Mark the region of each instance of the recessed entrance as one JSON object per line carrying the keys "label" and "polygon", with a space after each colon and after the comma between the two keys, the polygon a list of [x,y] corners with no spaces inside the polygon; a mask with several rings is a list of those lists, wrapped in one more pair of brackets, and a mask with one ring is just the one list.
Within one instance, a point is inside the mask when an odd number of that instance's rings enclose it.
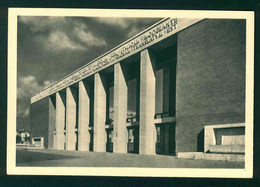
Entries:
{"label": "recessed entrance", "polygon": [[106,129],[107,138],[106,147],[106,152],[113,152],[113,144],[112,140],[113,136],[113,130],[111,127],[110,129]]}
{"label": "recessed entrance", "polygon": [[94,141],[93,130],[89,130],[90,138],[89,147],[89,151],[93,151],[93,143]]}
{"label": "recessed entrance", "polygon": [[164,124],[156,124],[156,154],[171,155],[175,155],[175,124],[170,123],[166,123]]}
{"label": "recessed entrance", "polygon": [[75,132],[75,150],[78,150],[78,132]]}
{"label": "recessed entrance", "polygon": [[128,127],[128,138],[127,149],[128,153],[137,153],[138,155],[139,151],[139,126],[131,126],[133,127]]}

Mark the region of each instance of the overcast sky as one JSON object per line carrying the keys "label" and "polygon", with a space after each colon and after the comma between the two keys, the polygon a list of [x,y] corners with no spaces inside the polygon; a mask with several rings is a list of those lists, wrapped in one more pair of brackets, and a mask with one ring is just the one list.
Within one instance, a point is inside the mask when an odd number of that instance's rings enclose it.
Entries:
{"label": "overcast sky", "polygon": [[18,18],[18,43],[17,78],[17,128],[24,127],[27,129],[29,128],[29,116],[30,98],[36,93],[47,86],[77,69],[116,46],[155,23],[163,18],[156,18],[152,19],[144,18],[96,18],[74,17],[30,17],[24,16]]}

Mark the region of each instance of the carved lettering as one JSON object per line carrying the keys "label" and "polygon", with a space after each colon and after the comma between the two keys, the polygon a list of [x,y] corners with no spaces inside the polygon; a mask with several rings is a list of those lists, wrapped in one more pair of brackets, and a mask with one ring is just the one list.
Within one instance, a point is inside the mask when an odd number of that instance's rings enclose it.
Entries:
{"label": "carved lettering", "polygon": [[139,49],[146,46],[152,42],[154,42],[157,40],[170,33],[174,30],[177,29],[178,20],[179,19],[176,18],[172,19],[167,19],[165,22],[161,23],[154,28],[142,34],[138,37],[120,47],[114,51],[98,60],[85,67],[77,72],[58,83],[48,88],[42,92],[33,97],[32,98],[33,103],[34,102],[54,93],[73,84],[95,72],[102,68],[104,68],[123,58],[123,57],[127,55],[135,52]]}

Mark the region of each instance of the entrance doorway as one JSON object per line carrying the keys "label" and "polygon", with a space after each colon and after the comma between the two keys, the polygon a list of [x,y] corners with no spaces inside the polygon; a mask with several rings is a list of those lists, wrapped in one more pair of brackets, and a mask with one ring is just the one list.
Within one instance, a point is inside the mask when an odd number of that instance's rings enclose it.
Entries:
{"label": "entrance doorway", "polygon": [[113,152],[113,144],[112,140],[113,136],[113,129],[106,129],[107,139],[106,148],[106,152]]}
{"label": "entrance doorway", "polygon": [[75,150],[79,151],[78,150],[78,132],[75,132]]}
{"label": "entrance doorway", "polygon": [[93,151],[93,143],[94,141],[93,130],[89,130],[90,138],[89,147],[89,151]]}
{"label": "entrance doorway", "polygon": [[66,150],[66,133],[64,131],[64,138],[63,136],[64,140],[63,138],[64,146],[64,150]]}
{"label": "entrance doorway", "polygon": [[175,124],[167,123],[165,124],[156,124],[156,154],[171,155],[175,155]]}
{"label": "entrance doorway", "polygon": [[128,153],[137,153],[138,155],[139,151],[139,126],[130,126],[132,127],[128,127],[128,138],[127,149]]}

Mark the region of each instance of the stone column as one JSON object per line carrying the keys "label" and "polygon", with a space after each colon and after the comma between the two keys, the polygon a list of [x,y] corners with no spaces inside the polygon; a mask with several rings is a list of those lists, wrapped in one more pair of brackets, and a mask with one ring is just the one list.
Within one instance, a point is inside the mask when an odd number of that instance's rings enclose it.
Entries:
{"label": "stone column", "polygon": [[155,59],[153,54],[147,49],[145,49],[145,50],[141,52],[141,62],[140,67],[141,65],[140,72],[141,76],[140,77],[140,140],[139,153],[142,154],[155,154],[156,129],[155,128],[154,122],[155,106],[155,85],[156,81],[155,74]]}
{"label": "stone column", "polygon": [[96,73],[94,76],[94,152],[105,152],[106,150],[106,134],[105,130],[106,112],[106,94],[104,77],[99,74],[101,73]]}
{"label": "stone column", "polygon": [[127,110],[127,83],[124,71],[122,65],[118,63],[114,65],[114,139],[113,152],[120,153],[127,153],[127,130],[126,126]]}
{"label": "stone column", "polygon": [[78,150],[81,151],[89,151],[90,134],[89,133],[88,129],[90,121],[89,122],[90,116],[90,104],[89,89],[87,84],[86,84],[82,81],[80,81],[79,84],[79,99],[78,101],[79,105],[78,110],[79,108],[78,123],[79,121],[78,128]]}
{"label": "stone column", "polygon": [[66,150],[74,150],[76,149],[75,142],[76,137],[75,139],[76,133],[75,135],[76,117],[76,106],[77,108],[76,101],[76,91],[74,88],[68,87],[66,89]]}
{"label": "stone column", "polygon": [[65,104],[66,106],[65,98],[65,94],[60,92],[57,92],[56,95],[56,134],[55,138],[56,136],[55,144],[56,142],[55,148],[58,150],[64,150],[64,135],[65,117]]}

